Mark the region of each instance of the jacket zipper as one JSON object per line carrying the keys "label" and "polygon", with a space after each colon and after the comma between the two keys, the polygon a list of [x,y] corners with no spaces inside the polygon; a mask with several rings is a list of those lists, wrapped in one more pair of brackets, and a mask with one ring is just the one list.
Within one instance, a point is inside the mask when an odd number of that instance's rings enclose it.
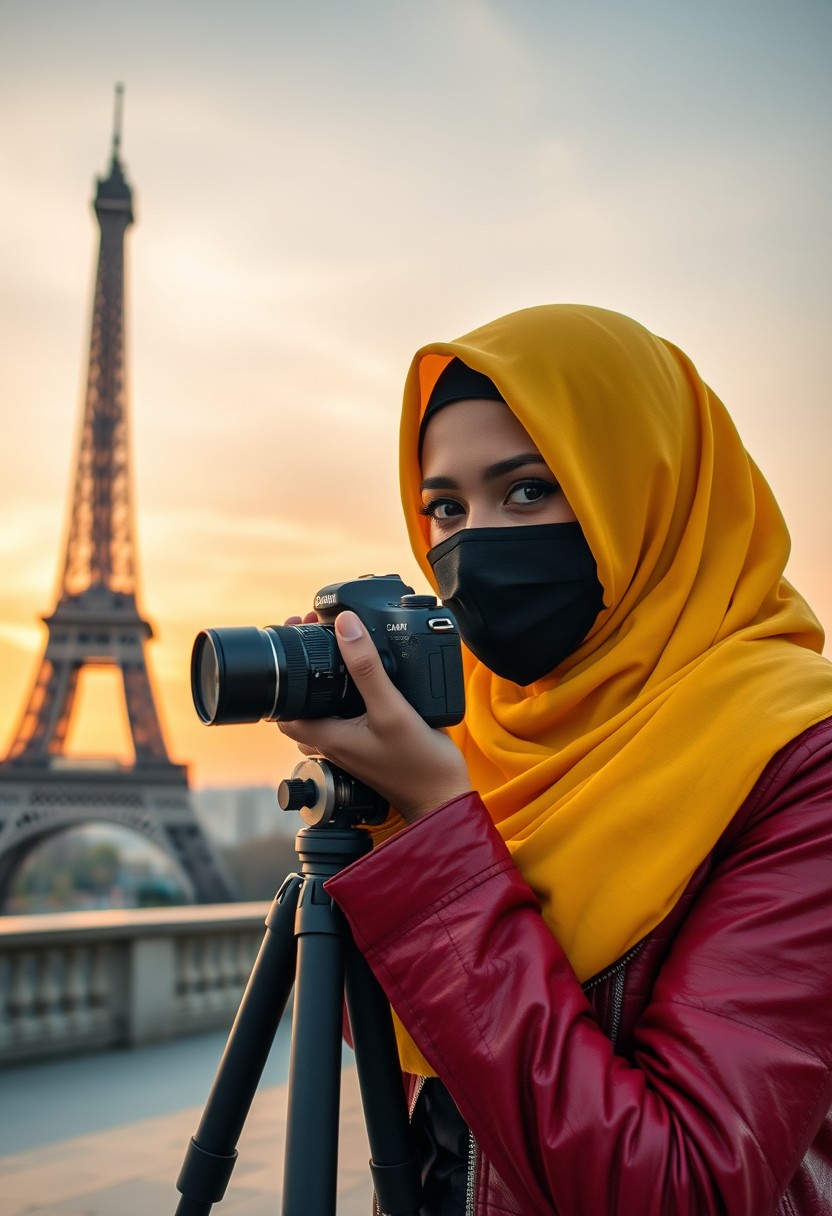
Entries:
{"label": "jacket zipper", "polygon": [[582,985],[585,992],[612,978],[613,982],[612,1003],[609,1024],[609,1036],[612,1043],[615,1048],[620,1029],[623,1006],[623,1000],[626,968],[629,963],[641,949],[643,944],[643,940],[632,948],[614,964]]}
{"label": "jacket zipper", "polygon": [[639,953],[644,944],[644,938],[609,967],[598,973],[583,983],[582,988],[586,992],[602,983],[627,965],[637,953]]}
{"label": "jacket zipper", "polygon": [[466,1197],[465,1216],[474,1216],[475,1210],[475,1182],[478,1159],[478,1146],[472,1131],[468,1130],[468,1154],[466,1188]]}
{"label": "jacket zipper", "polygon": [[623,967],[615,972],[613,983],[612,1006],[612,1012],[610,1026],[610,1037],[612,1045],[616,1047],[620,1027],[622,1012],[625,975],[625,968]]}
{"label": "jacket zipper", "polygon": [[420,1075],[417,1079],[412,1098],[409,1106],[408,1115],[409,1120],[412,1121],[413,1115],[421,1093],[427,1078]]}

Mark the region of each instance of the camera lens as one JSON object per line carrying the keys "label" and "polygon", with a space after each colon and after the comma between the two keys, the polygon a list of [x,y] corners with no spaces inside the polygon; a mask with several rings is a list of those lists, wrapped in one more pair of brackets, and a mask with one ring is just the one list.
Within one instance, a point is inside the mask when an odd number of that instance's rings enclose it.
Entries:
{"label": "camera lens", "polygon": [[262,630],[248,627],[203,630],[195,640],[191,662],[192,697],[199,717],[207,724],[254,723],[263,719],[278,720],[306,719],[336,715],[351,717],[363,711],[363,703],[345,669],[331,626],[309,625],[301,626],[273,626]]}
{"label": "camera lens", "polygon": [[196,640],[192,660],[192,683],[194,700],[200,717],[207,722],[213,722],[216,716],[219,702],[219,667],[217,653],[209,634],[203,631]]}
{"label": "camera lens", "polygon": [[250,627],[203,630],[195,639],[191,664],[191,681],[194,704],[201,719],[208,724],[255,722],[272,715],[277,693],[278,665],[267,632]]}

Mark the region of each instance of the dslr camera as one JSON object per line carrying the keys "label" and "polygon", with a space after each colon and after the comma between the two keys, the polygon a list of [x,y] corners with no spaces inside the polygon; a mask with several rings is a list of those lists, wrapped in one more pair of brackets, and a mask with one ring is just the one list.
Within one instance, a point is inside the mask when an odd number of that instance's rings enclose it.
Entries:
{"label": "dslr camera", "polygon": [[191,688],[196,711],[205,724],[221,724],[357,716],[364,711],[364,703],[343,662],[334,633],[334,619],[345,608],[356,612],[372,638],[388,676],[430,727],[456,725],[464,716],[464,690],[459,632],[453,614],[431,595],[418,595],[396,575],[366,575],[354,580],[330,584],[319,591],[313,602],[321,623],[281,626],[206,629],[197,634],[191,660]]}

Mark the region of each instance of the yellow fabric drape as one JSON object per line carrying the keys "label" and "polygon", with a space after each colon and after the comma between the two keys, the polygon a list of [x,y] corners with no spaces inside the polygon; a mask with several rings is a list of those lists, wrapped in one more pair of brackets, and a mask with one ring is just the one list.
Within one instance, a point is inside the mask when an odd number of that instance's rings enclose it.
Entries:
{"label": "yellow fabric drape", "polygon": [[[545,918],[582,982],[616,960],[665,917],[775,752],[804,729],[832,714],[832,666],[820,655],[824,632],[805,602],[783,577],[790,539],[771,490],[746,452],[722,404],[680,350],[622,315],[591,307],[553,305],[514,312],[455,341],[426,346],[413,358],[404,393],[400,458],[402,496],[412,547],[429,582],[427,522],[419,513],[418,427],[431,387],[452,355],[491,378],[544,456],[575,512],[597,562],[605,606],[583,645],[548,677],[525,689],[494,675],[465,652],[467,716],[451,733],[468,760],[471,778],[523,875],[539,898]],[[401,1034],[402,1059],[413,1071],[429,1071],[413,1045]]]}

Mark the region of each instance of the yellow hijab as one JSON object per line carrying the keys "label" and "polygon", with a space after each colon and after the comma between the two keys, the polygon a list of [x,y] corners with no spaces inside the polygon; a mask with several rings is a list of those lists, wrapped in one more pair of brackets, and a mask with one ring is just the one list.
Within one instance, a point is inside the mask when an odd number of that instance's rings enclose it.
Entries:
{"label": "yellow hijab", "polygon": [[[832,666],[820,656],[824,632],[806,603],[783,577],[790,539],[770,489],[744,448],[723,406],[682,352],[623,315],[591,307],[556,305],[517,311],[452,342],[427,345],[415,355],[405,386],[400,455],[402,497],[411,543],[420,566],[433,586],[426,521],[419,513],[418,428],[437,375],[454,355],[492,380],[544,456],[575,512],[597,562],[605,606],[583,644],[549,676],[524,689],[491,673],[466,650],[466,721],[450,732],[467,759],[472,780],[581,982],[610,965],[660,922],[677,901],[697,865],[708,854],[773,754],[802,730],[832,714]],[[402,1055],[413,1071],[429,1071],[410,1046]]]}

